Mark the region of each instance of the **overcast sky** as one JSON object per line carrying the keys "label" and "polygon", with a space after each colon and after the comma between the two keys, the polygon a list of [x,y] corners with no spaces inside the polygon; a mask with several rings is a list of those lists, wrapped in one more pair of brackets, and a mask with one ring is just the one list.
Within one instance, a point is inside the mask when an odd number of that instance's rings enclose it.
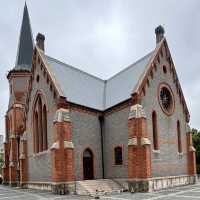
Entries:
{"label": "overcast sky", "polygon": [[[194,0],[119,0],[59,0],[55,1],[45,0],[31,0],[27,1],[34,39],[38,32],[45,34],[46,38],[45,48],[48,55],[52,56],[92,74],[104,79],[108,78],[146,54],[155,48],[155,39],[154,28],[160,24],[164,26],[166,32],[166,36],[185,96],[191,115],[191,126],[200,129],[200,79],[199,75],[200,69],[200,0]],[[24,0],[2,0],[0,10],[0,105],[0,133],[4,133],[4,116],[7,108],[9,95],[6,75],[9,70],[14,67],[16,57],[18,41],[24,5]]]}

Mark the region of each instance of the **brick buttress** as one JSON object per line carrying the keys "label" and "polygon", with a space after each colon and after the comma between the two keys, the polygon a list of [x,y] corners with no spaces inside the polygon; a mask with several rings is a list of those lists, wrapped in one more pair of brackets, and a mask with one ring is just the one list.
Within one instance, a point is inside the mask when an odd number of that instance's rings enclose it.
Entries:
{"label": "brick buttress", "polygon": [[4,163],[2,167],[3,183],[4,184],[9,184],[9,144],[10,143],[6,142],[4,144]]}
{"label": "brick buttress", "polygon": [[192,136],[192,132],[188,124],[187,127],[187,145],[188,161],[188,175],[192,176],[196,176],[197,172],[196,171],[196,151],[194,147],[193,148]]}
{"label": "brick buttress", "polygon": [[147,121],[145,113],[143,108],[139,101],[138,94],[135,94],[135,96],[133,96],[133,103],[130,109],[128,124],[129,137],[128,142],[128,171],[129,185],[129,189],[131,192],[148,191],[149,189],[148,183],[148,179],[152,177],[151,154],[151,144],[148,133],[147,132]]}
{"label": "brick buttress", "polygon": [[72,142],[72,127],[70,117],[70,113],[69,109],[65,108],[58,108],[58,109],[55,114],[54,123],[54,142],[51,148],[52,156],[52,169],[53,167],[52,175],[53,185],[52,189],[54,193],[61,194],[65,194],[70,192],[74,192],[75,171],[74,166],[74,146]]}

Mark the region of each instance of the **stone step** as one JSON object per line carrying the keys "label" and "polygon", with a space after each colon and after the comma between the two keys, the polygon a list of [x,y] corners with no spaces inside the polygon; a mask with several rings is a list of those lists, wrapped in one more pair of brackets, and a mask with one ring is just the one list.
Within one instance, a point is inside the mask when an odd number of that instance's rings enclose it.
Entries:
{"label": "stone step", "polygon": [[93,196],[98,195],[102,195],[114,193],[118,193],[122,192],[125,188],[119,184],[115,181],[110,179],[96,179],[98,180],[93,180],[77,181],[76,184],[76,190],[77,194],[82,195],[91,195]]}

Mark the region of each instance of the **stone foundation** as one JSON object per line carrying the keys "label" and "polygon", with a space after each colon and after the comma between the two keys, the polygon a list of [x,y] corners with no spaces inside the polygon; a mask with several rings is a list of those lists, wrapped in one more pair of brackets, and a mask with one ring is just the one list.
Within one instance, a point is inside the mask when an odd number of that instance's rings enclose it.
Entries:
{"label": "stone foundation", "polygon": [[30,183],[22,183],[24,184],[20,187],[34,189],[38,190],[49,191],[50,191],[56,194],[64,195],[65,194],[74,194],[75,192],[75,184],[74,182],[62,183],[58,183],[42,182],[35,182]]}
{"label": "stone foundation", "polygon": [[196,176],[192,176],[185,175],[181,176],[176,176],[160,177],[145,179],[136,179],[128,180],[128,188],[130,192],[149,192],[156,191],[164,189],[171,188],[179,186],[187,185],[196,183],[197,178]]}

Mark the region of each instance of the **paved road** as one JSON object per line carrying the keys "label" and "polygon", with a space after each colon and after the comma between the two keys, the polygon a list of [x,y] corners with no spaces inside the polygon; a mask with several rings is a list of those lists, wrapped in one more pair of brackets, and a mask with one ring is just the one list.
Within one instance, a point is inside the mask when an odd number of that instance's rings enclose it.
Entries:
{"label": "paved road", "polygon": [[[195,185],[181,187],[152,193],[138,193],[134,194],[126,193],[112,195],[104,196],[100,197],[100,199],[105,200],[196,200],[200,199],[200,185],[199,183]],[[86,200],[93,199],[93,198],[85,196],[66,195],[66,196],[55,195],[49,192],[44,192],[33,190],[27,189],[23,189],[11,188],[7,186],[1,186],[0,184],[0,200],[53,200]]]}

